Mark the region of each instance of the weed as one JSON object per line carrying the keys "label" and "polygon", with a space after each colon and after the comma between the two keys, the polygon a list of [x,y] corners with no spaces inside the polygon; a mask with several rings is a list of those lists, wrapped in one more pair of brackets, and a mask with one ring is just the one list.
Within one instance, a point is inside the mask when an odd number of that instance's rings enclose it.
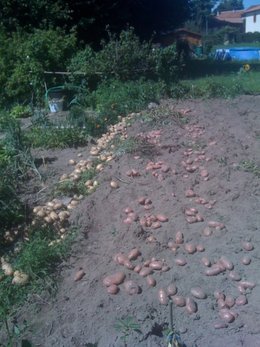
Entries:
{"label": "weed", "polygon": [[23,243],[19,252],[13,256],[10,253],[10,261],[14,269],[22,271],[30,276],[30,279],[27,285],[23,286],[12,285],[12,278],[9,276],[4,277],[0,284],[0,321],[6,329],[10,339],[12,336],[12,332],[8,324],[8,317],[15,313],[20,304],[24,303],[29,293],[39,293],[44,289],[49,291],[51,293],[55,293],[57,278],[52,277],[56,265],[60,263],[68,252],[70,248],[72,240],[74,239],[75,233],[71,232],[62,242],[57,242],[50,246],[50,242],[57,239],[55,231],[50,227],[45,227],[45,228],[34,226],[36,227],[30,229],[28,236],[29,240]]}
{"label": "weed", "polygon": [[118,319],[117,320],[114,326],[117,331],[121,333],[121,335],[120,339],[124,342],[124,346],[127,347],[127,342],[129,338],[130,335],[134,332],[141,333],[140,329],[140,325],[134,321],[133,317],[126,317],[128,318]]}
{"label": "weed", "polygon": [[260,177],[260,167],[253,161],[249,160],[245,160],[240,162],[239,168],[242,169],[247,172],[251,172],[252,173],[258,177]]}

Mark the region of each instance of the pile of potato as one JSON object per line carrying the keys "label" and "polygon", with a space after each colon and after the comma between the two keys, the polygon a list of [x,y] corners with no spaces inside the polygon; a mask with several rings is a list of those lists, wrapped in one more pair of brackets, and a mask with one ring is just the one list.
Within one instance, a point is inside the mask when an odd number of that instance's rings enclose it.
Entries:
{"label": "pile of potato", "polygon": [[[16,270],[15,272],[11,264],[4,259],[4,257],[1,257],[1,268],[4,273],[5,276],[11,276],[13,277],[12,282],[12,284],[19,285],[24,285],[28,283],[29,281],[29,275],[21,271]],[[3,277],[0,276],[0,281]]]}

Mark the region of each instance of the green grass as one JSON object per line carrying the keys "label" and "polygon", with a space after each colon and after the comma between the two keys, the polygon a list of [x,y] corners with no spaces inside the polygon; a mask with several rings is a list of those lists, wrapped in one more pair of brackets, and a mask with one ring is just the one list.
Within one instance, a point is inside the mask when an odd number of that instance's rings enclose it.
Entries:
{"label": "green grass", "polygon": [[57,274],[54,278],[52,275],[56,269],[56,265],[62,261],[68,253],[75,234],[72,233],[67,236],[63,242],[56,243],[51,246],[49,244],[51,241],[56,240],[56,236],[55,231],[51,228],[37,226],[30,230],[29,236],[29,240],[21,244],[21,249],[18,254],[13,255],[9,255],[10,260],[9,261],[15,270],[21,271],[29,275],[30,277],[28,284],[21,286],[12,284],[12,276],[5,276],[0,283],[0,329],[6,329],[10,339],[12,338],[12,334],[10,333],[12,329],[8,324],[8,318],[15,313],[18,308],[26,302],[29,293],[37,294],[47,290],[52,293],[55,291],[57,284]]}

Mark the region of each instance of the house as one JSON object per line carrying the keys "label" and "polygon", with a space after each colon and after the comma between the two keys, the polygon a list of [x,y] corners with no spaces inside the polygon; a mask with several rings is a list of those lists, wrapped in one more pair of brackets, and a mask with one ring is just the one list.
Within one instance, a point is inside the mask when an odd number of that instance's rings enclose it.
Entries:
{"label": "house", "polygon": [[191,31],[185,28],[182,28],[166,33],[161,34],[157,39],[156,41],[160,43],[163,46],[168,46],[179,41],[186,41],[192,46],[201,46],[202,44],[202,35]]}
{"label": "house", "polygon": [[242,16],[245,22],[245,31],[246,33],[251,32],[260,32],[260,5],[254,5],[256,6],[252,6],[247,9],[243,11],[243,15]]}
{"label": "house", "polygon": [[217,30],[227,26],[230,27],[238,29],[242,32],[244,31],[244,20],[242,17],[244,10],[235,10],[231,11],[226,11],[218,12],[216,16],[211,16],[209,19],[209,28],[211,29],[215,29]]}

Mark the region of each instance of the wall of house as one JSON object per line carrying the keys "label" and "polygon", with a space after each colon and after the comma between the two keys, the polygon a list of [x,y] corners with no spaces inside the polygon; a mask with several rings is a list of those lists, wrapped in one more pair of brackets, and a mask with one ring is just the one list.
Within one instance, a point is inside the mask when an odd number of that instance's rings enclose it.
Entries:
{"label": "wall of house", "polygon": [[245,32],[260,32],[260,10],[259,12],[251,13],[253,14],[248,14],[245,18]]}

